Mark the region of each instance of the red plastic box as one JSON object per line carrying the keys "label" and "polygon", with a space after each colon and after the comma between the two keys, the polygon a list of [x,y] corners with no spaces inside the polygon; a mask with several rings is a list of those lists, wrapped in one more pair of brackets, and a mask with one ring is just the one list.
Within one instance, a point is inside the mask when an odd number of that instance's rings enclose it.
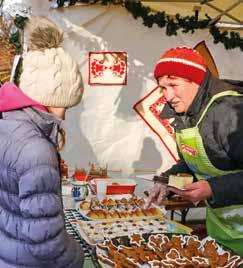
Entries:
{"label": "red plastic box", "polygon": [[107,190],[106,194],[108,195],[117,194],[133,194],[135,190],[135,188],[137,184],[134,180],[130,179],[124,179],[120,178],[122,179],[93,179],[91,182],[92,185],[95,192],[96,192],[96,181],[99,180],[105,180],[107,183]]}

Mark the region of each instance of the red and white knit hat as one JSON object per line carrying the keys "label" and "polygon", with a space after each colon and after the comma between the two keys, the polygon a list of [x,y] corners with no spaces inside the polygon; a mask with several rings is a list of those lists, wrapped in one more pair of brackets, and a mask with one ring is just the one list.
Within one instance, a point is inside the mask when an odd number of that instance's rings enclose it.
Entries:
{"label": "red and white knit hat", "polygon": [[156,80],[160,77],[167,75],[171,75],[187,79],[196,83],[200,85],[205,77],[207,66],[205,59],[195,50],[191,48],[183,46],[185,47],[179,47],[173,48],[165,52],[160,58],[155,67],[154,71],[154,75]]}

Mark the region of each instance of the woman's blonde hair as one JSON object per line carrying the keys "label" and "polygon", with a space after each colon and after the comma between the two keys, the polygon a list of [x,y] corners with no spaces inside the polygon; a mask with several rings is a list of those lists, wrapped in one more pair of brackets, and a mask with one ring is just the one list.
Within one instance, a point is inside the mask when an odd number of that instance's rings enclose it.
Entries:
{"label": "woman's blonde hair", "polygon": [[27,44],[28,50],[34,51],[35,50],[39,50],[41,51],[46,49],[55,48],[59,47],[63,40],[63,34],[59,29],[56,24],[47,18],[43,16],[33,16],[26,24],[25,29],[27,36]]}
{"label": "woman's blonde hair", "polygon": [[64,148],[66,141],[66,134],[64,130],[65,129],[60,128],[62,129],[59,129],[58,134],[59,134],[58,141],[57,151],[59,152]]}

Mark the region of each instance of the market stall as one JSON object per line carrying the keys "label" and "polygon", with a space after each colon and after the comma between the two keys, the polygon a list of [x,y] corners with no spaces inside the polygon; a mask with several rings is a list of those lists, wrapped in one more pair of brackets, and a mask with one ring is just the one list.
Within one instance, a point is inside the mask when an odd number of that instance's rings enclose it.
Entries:
{"label": "market stall", "polygon": [[[91,181],[65,181],[63,187],[66,226],[67,230],[82,246],[85,252],[85,263],[84,267],[240,267],[241,259],[226,249],[224,249],[211,238],[207,236],[198,238],[195,233],[191,228],[169,219],[169,211],[165,211],[165,206],[153,206],[147,209],[144,208],[146,197],[143,192],[153,183],[138,176],[129,179],[131,183],[136,184],[134,193],[130,191],[117,195],[106,195],[100,200],[95,192],[89,190],[87,197],[83,189],[88,185],[92,185]],[[122,181],[117,178],[122,174],[114,174],[113,172],[112,176],[117,177],[113,180],[113,188],[117,189],[118,185],[122,189],[125,184],[117,184]],[[182,201],[180,209],[184,206]],[[128,180],[123,177],[123,181]],[[112,186],[108,186],[110,191]],[[97,179],[102,181],[105,179]]]}
{"label": "market stall", "polygon": [[[5,20],[1,17],[0,46],[0,77],[2,82],[11,80],[18,84],[21,71],[21,57],[15,54],[27,53],[24,24],[31,13],[49,15],[64,32],[64,46],[77,61],[83,76],[85,87],[82,104],[68,114],[67,133],[67,143],[60,155],[68,161],[61,160],[62,176],[62,193],[66,230],[81,246],[84,252],[84,267],[140,267],[144,268],[163,267],[188,267],[235,268],[243,265],[240,257],[205,234],[196,237],[196,231],[187,224],[186,219],[189,210],[200,211],[201,218],[205,218],[205,202],[190,202],[179,197],[165,198],[161,204],[153,204],[146,206],[148,191],[154,184],[153,176],[164,171],[178,160],[174,131],[171,125],[172,121],[163,119],[160,115],[166,101],[160,88],[156,86],[152,72],[152,67],[161,50],[182,42],[193,47],[203,38],[219,63],[224,55],[226,64],[218,65],[221,77],[232,79],[240,79],[242,72],[242,40],[236,33],[224,39],[225,35],[210,26],[211,20],[206,18],[207,27],[202,28],[195,36],[186,38],[183,32],[177,33],[178,27],[186,23],[187,19],[177,17],[181,24],[175,24],[170,17],[162,17],[162,22],[166,24],[166,33],[161,34],[161,28],[145,29],[139,21],[134,21],[128,11],[134,16],[142,17],[147,27],[162,13],[155,12],[156,16],[149,17],[148,9],[135,1],[130,7],[128,0],[125,5],[117,5],[116,0],[114,5],[95,5],[83,2],[73,6],[76,2],[58,1],[33,1],[25,6],[20,14],[16,7],[7,1],[12,15]],[[179,175],[168,177],[167,185],[183,192],[185,184],[178,183],[182,177],[189,184],[193,182],[193,177]],[[61,201],[56,197],[60,193],[58,189],[55,199],[62,214]],[[28,188],[21,198],[25,200],[30,191],[28,183],[24,184]],[[35,184],[41,187],[51,182],[40,183],[38,175]],[[59,190],[59,180],[47,187],[47,193],[54,184]],[[181,218],[174,218],[174,211],[181,211]],[[55,179],[60,176],[48,171],[48,176]],[[221,39],[221,43],[216,49],[215,38]],[[96,168],[90,161],[101,164],[102,168]],[[41,216],[46,217],[47,212],[40,208]],[[196,152],[186,147],[188,154],[192,155]],[[186,24],[183,29],[190,31],[190,25]],[[224,46],[236,50],[226,51]],[[18,200],[14,203],[18,211]],[[46,200],[45,208],[49,208],[49,204]],[[35,187],[30,178],[30,185]],[[198,20],[196,11],[194,19]],[[210,38],[207,28],[210,27]],[[232,64],[235,70],[232,74]],[[48,177],[43,175],[43,181]],[[240,220],[238,226],[242,228]]]}

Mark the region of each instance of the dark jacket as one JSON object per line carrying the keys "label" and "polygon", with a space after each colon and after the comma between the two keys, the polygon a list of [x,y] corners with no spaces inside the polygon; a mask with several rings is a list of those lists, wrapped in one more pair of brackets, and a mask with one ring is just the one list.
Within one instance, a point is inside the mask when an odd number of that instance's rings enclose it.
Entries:
{"label": "dark jacket", "polygon": [[[223,170],[243,170],[243,97],[224,96],[218,99],[211,105],[199,127],[205,149],[209,159],[216,168]],[[213,77],[208,72],[201,86],[198,93],[186,114],[176,114],[174,110],[167,104],[161,114],[161,118],[168,118],[175,117],[173,124],[174,129],[181,129],[194,127],[198,121],[201,114],[205,108],[212,96],[223,91],[230,90],[236,90],[243,94],[243,88],[222,81]],[[243,204],[243,171],[222,176],[220,178],[214,177],[208,180],[213,192],[212,206],[217,207],[221,207],[234,204]],[[167,174],[175,174],[179,172],[191,172],[180,154],[180,161],[170,169],[165,172]]]}
{"label": "dark jacket", "polygon": [[[6,92],[3,91],[7,88],[0,88],[0,111],[4,111],[0,120],[0,242],[0,268],[15,268],[19,267],[52,268],[66,267],[73,268],[81,268],[83,263],[83,256],[82,249],[75,240],[70,237],[65,230],[64,219],[60,187],[61,186],[58,157],[56,152],[57,138],[57,131],[61,122],[52,115],[32,107],[28,107],[17,110],[11,110],[11,105],[16,104],[16,99],[10,99],[17,89],[14,85],[9,85]],[[22,97],[22,103],[26,98]]]}

